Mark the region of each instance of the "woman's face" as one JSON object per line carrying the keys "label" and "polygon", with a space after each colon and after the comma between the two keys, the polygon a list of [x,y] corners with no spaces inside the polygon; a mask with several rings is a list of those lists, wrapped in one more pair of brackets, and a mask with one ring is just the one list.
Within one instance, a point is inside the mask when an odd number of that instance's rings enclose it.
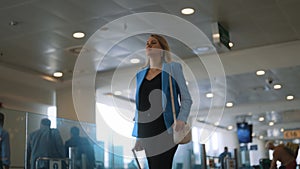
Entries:
{"label": "woman's face", "polygon": [[146,55],[149,56],[161,56],[162,48],[159,42],[156,38],[150,36],[147,41],[146,46]]}

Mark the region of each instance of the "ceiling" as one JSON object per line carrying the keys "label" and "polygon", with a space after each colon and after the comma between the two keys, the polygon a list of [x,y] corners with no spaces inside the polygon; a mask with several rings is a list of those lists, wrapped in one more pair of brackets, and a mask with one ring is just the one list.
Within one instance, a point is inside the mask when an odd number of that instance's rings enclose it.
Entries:
{"label": "ceiling", "polygon": [[[187,1],[167,0],[162,1],[156,0],[149,1],[143,0],[132,0],[128,1],[120,0],[87,0],[83,2],[79,0],[53,0],[49,1],[43,0],[13,1],[9,0],[2,0],[0,10],[0,66],[12,69],[35,76],[44,77],[51,77],[55,71],[62,71],[65,76],[59,79],[52,78],[53,82],[44,82],[46,88],[58,88],[66,83],[71,81],[76,60],[78,56],[74,49],[82,47],[94,33],[106,24],[114,20],[127,15],[142,12],[160,12],[175,15],[187,20],[203,31],[212,42],[211,23],[220,22],[230,33],[230,38],[235,46],[230,50],[216,46],[216,50],[221,54],[250,49],[257,47],[296,41],[300,40],[300,0],[253,0],[249,1],[239,0],[228,0],[224,1],[214,0],[191,0]],[[265,76],[257,78],[253,72],[242,72],[226,76],[227,100],[231,100],[237,105],[254,104],[264,102],[275,102],[282,99],[288,93],[294,92],[295,98],[300,98],[300,90],[298,86],[300,82],[300,66],[296,63],[292,67],[274,68],[268,70]],[[138,35],[129,38],[115,45],[110,51],[108,58],[97,71],[101,72],[112,71],[124,58],[136,50],[144,47],[147,35]],[[249,111],[241,114],[225,115],[220,125],[226,126],[240,118],[251,118],[258,133],[272,129],[265,123],[256,123],[256,119],[261,115],[267,117],[267,112],[257,112],[253,115],[249,115]],[[299,114],[299,110],[291,110],[287,108],[281,112],[273,112],[282,126],[286,126],[290,123],[295,124],[287,127],[292,128],[297,127],[300,120],[300,116],[292,116],[295,118],[283,118],[288,113]],[[193,52],[181,43],[168,37],[171,48],[182,60],[194,57]],[[201,98],[201,109],[209,108],[210,102],[204,96],[210,89],[210,80],[204,80],[199,83]],[[181,15],[180,10],[185,7],[192,7],[197,11],[192,15]],[[87,35],[82,39],[76,39],[71,36],[76,31],[83,31]],[[281,82],[285,87],[280,90],[272,90],[272,83]],[[33,81],[21,81],[31,85],[42,85]],[[267,78],[272,78],[271,84]],[[17,80],[20,77],[13,77]]]}

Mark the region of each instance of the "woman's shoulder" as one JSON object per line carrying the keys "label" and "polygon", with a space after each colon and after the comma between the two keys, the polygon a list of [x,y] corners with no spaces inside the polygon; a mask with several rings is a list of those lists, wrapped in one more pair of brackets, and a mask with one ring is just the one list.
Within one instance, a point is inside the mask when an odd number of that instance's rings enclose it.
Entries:
{"label": "woman's shoulder", "polygon": [[148,67],[142,67],[138,69],[136,73],[136,76],[139,76],[142,72],[147,71]]}
{"label": "woman's shoulder", "polygon": [[148,69],[147,65],[146,67],[142,67],[137,70],[137,73],[140,73],[147,70]]}

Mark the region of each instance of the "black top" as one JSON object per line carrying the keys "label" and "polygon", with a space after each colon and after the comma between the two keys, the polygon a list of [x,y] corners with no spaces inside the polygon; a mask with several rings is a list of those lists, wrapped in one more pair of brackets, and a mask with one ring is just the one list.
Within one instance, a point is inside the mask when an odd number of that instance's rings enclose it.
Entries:
{"label": "black top", "polygon": [[160,73],[152,79],[150,80],[144,79],[140,87],[139,94],[139,103],[138,107],[139,111],[138,122],[138,137],[142,138],[154,136],[159,134],[166,130],[162,113],[163,110],[162,105],[162,100],[161,73]]}

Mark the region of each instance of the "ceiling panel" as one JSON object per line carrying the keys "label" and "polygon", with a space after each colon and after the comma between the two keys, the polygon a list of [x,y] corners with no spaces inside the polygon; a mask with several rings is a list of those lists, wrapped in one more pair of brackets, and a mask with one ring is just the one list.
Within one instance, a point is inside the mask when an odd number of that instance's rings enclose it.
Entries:
{"label": "ceiling panel", "polygon": [[[144,21],[138,20],[131,25],[124,25],[124,30],[112,34],[114,27],[103,28],[107,23],[124,16],[141,12],[161,12],[176,15],[194,24],[205,33],[209,40],[211,40],[211,24],[218,21],[229,30],[234,46],[231,51],[235,51],[273,44],[300,40],[300,4],[299,0],[253,0],[249,1],[239,0],[195,0],[187,1],[167,0],[163,1],[157,0],[134,0],[130,1],[118,0],[109,1],[105,0],[67,0],[63,1],[57,0],[30,0],[21,2],[9,0],[2,0],[0,10],[0,52],[4,53],[0,57],[1,66],[12,68],[32,75],[51,74],[59,69],[65,73],[64,81],[71,80],[74,65],[78,54],[69,51],[74,48],[81,48],[88,42],[92,41],[97,53],[104,51],[111,45],[111,40],[115,40],[127,34],[125,27],[136,28],[147,28],[153,26]],[[222,106],[224,94],[219,91],[226,86],[227,94],[226,100],[235,102],[237,106],[252,104],[268,103],[274,101],[284,101],[286,95],[292,92],[298,99],[300,95],[299,81],[300,77],[300,65],[295,65],[294,67],[268,70],[265,76],[259,78],[252,72],[227,76],[227,84],[219,84],[214,98],[216,102],[214,106]],[[125,39],[111,49],[99,66],[99,71],[105,71],[112,70],[121,63],[125,66],[130,66],[129,60],[133,57],[144,59],[143,49],[148,35],[144,34]],[[200,109],[209,108],[212,100],[205,97],[205,94],[211,90],[211,85],[209,79],[203,79],[199,84],[199,89],[196,87],[191,89],[193,95],[195,90],[200,92]],[[194,57],[193,51],[179,41],[168,37],[172,52],[182,58]],[[266,83],[267,77],[272,77],[274,81],[283,84],[282,90],[273,90]],[[185,16],[179,12],[184,7],[193,7],[196,11],[193,15]],[[82,39],[73,39],[72,34],[76,31],[82,31],[86,33],[86,37]],[[290,116],[298,111],[293,112],[276,112],[278,117]],[[103,44],[99,44],[99,39],[107,35],[111,37]],[[300,121],[293,118],[288,119],[282,119],[282,123],[295,122]],[[230,115],[221,120],[233,122],[235,115]],[[256,123],[260,128],[269,129],[266,123]],[[269,61],[284,62],[285,56]],[[11,21],[19,22],[14,26],[10,25]],[[53,83],[54,86],[62,85],[65,83]],[[266,112],[255,112],[268,116]],[[217,50],[221,52],[231,52],[228,50]],[[259,65],[266,65],[263,60]],[[103,81],[110,81],[110,79],[103,79]],[[247,115],[248,111],[242,113]],[[50,86],[45,84],[45,88]],[[137,50],[141,52],[136,54]],[[239,65],[243,67],[248,65]]]}

